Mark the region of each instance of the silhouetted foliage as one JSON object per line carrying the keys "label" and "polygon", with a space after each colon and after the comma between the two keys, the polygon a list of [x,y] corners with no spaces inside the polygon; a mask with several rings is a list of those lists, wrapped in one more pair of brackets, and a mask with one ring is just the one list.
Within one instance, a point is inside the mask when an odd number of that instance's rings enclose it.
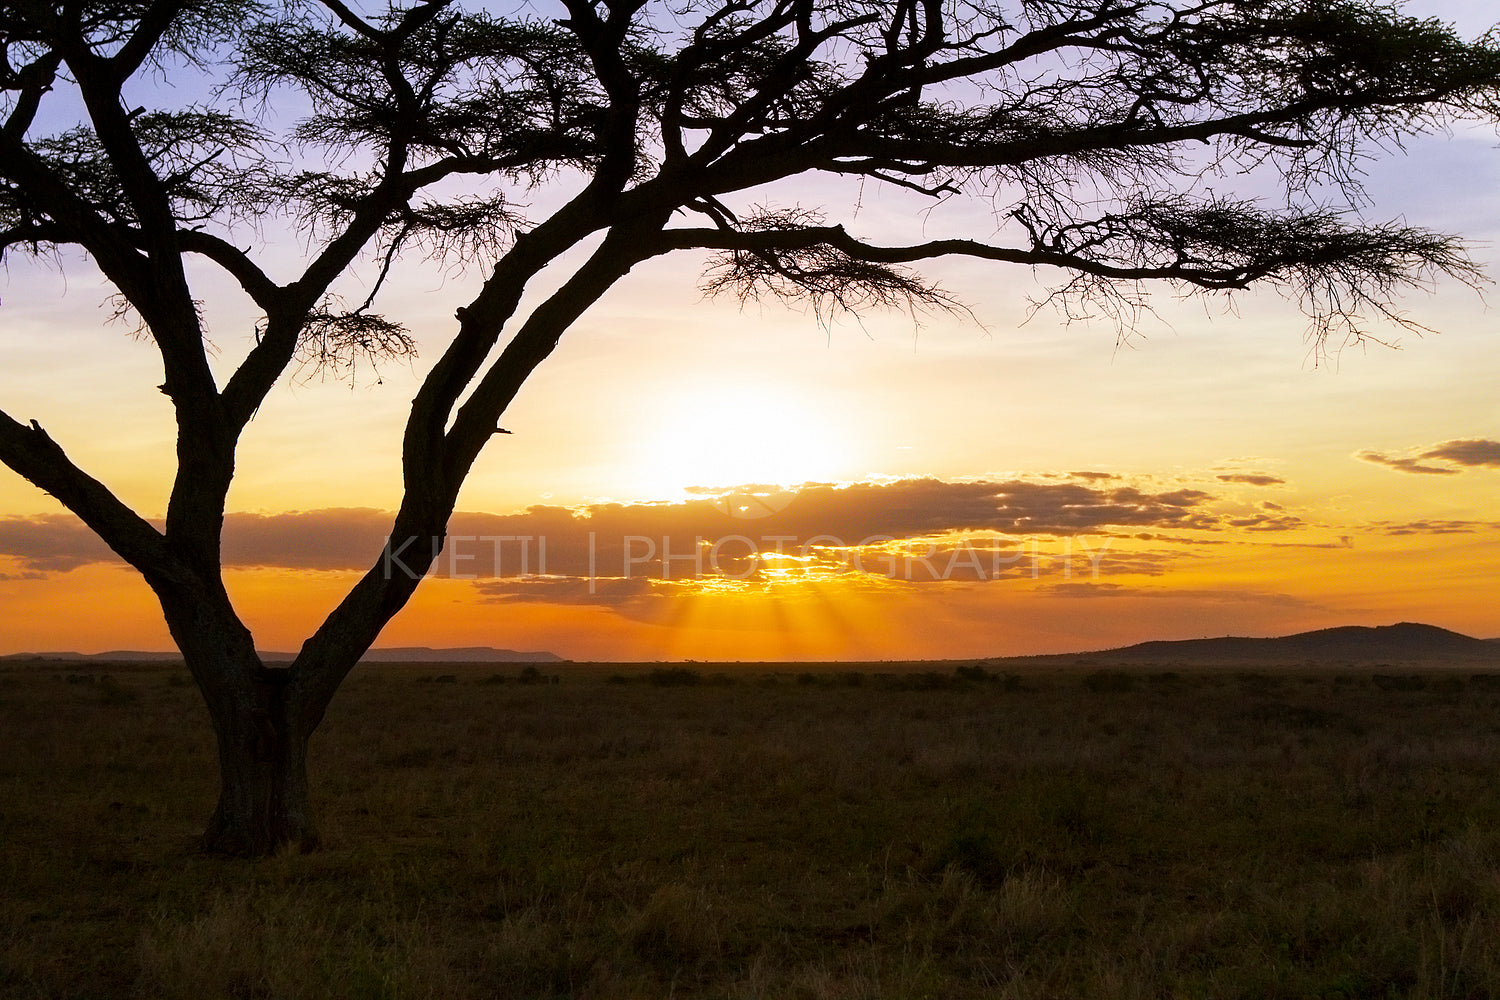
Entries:
{"label": "silhouetted foliage", "polygon": [[[142,518],[73,462],[40,425],[0,414],[0,460],[72,510],[148,581],[210,711],[219,741],[222,793],[205,841],[215,849],[257,853],[315,840],[306,791],[305,744],[343,678],[412,593],[438,547],[418,544],[404,574],[371,553],[371,568],[286,667],[262,665],[221,581],[220,532],[241,432],[280,378],[308,368],[345,378],[361,365],[415,350],[409,330],[377,309],[388,275],[403,260],[488,268],[479,293],[460,307],[411,406],[402,443],[404,489],[390,537],[442,540],[461,485],[518,390],[581,314],[640,262],[678,250],[707,252],[710,291],[811,303],[821,314],[879,306],[962,309],[962,303],[912,266],[943,255],[1017,264],[1057,275],[1051,298],[1069,316],[1105,314],[1130,331],[1150,282],[1209,296],[1267,284],[1302,302],[1316,339],[1365,336],[1369,318],[1411,326],[1392,298],[1439,275],[1478,279],[1458,239],[1398,222],[1363,222],[1358,167],[1364,156],[1460,120],[1494,120],[1500,52],[1494,36],[1466,43],[1445,26],[1373,0],[720,0],[562,0],[557,18],[466,9],[454,0],[398,0],[370,15],[338,0],[108,0],[86,3],[36,1],[0,7],[0,259],[82,250],[160,353],[178,430],[178,468],[162,529]],[[773,191],[777,183],[813,173],[978,203],[973,237],[883,244]],[[194,280],[215,268],[243,291],[264,319],[211,363]],[[1287,195],[1279,207],[1212,190],[1244,170],[1279,180]],[[286,280],[276,234],[295,229],[301,270]],[[566,194],[559,208],[534,217],[535,192],[550,184]],[[549,289],[522,313],[523,295],[535,284]]]}
{"label": "silhouetted foliage", "polygon": [[1083,677],[1082,684],[1087,690],[1097,693],[1123,693],[1133,691],[1136,685],[1135,675],[1119,670],[1102,669],[1091,672]]}
{"label": "silhouetted foliage", "polygon": [[660,687],[675,686],[696,686],[702,683],[704,679],[700,671],[683,667],[673,667],[671,668],[655,668],[648,675],[649,684]]}

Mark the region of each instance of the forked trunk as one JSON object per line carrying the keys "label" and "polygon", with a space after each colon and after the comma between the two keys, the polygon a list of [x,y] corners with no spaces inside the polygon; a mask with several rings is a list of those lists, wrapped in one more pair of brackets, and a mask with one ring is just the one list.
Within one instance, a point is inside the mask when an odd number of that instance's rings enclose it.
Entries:
{"label": "forked trunk", "polygon": [[287,847],[304,851],[317,845],[317,837],[310,814],[306,760],[310,728],[300,723],[288,703],[287,671],[261,669],[249,684],[237,685],[228,698],[209,698],[219,757],[221,781],[219,801],[201,843],[210,852],[247,856],[265,856]]}
{"label": "forked trunk", "polygon": [[[373,642],[382,625],[403,606],[428,566],[414,560],[409,573],[393,573],[382,563],[367,573],[306,644],[291,667],[270,669],[261,662],[250,631],[239,621],[223,591],[158,586],[170,629],[207,704],[217,742],[221,781],[219,800],[202,841],[206,851],[245,856],[265,856],[287,848],[309,851],[319,843],[310,808],[307,763],[308,744],[339,684]],[[440,540],[446,509],[429,535]],[[437,551],[435,546],[421,546],[419,552]]]}
{"label": "forked trunk", "polygon": [[300,700],[289,669],[267,669],[258,658],[250,633],[226,611],[222,614],[183,601],[166,605],[178,615],[168,616],[181,651],[207,705],[216,738],[221,782],[218,802],[201,843],[210,852],[247,856],[266,856],[284,848],[309,849],[317,843],[309,806],[307,751],[309,738],[321,714],[299,711]]}

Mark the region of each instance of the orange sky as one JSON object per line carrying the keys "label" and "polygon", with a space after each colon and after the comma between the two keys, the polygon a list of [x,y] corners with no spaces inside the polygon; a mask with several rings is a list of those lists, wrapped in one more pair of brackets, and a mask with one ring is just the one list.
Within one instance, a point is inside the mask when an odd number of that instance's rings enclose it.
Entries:
{"label": "orange sky", "polygon": [[[382,637],[381,645],[498,646],[589,659],[916,658],[1073,651],[1147,640],[1419,620],[1482,636],[1500,636],[1500,362],[1495,318],[1474,291],[1445,285],[1404,305],[1439,334],[1314,357],[1298,312],[1269,292],[1242,297],[1233,310],[1158,296],[1159,314],[1120,348],[1108,323],[1068,325],[1047,308],[1026,320],[1045,275],[972,263],[926,268],[973,308],[973,317],[876,315],[824,325],[808,314],[701,298],[695,261],[677,257],[640,268],[581,321],[517,401],[463,493],[444,579],[429,580]],[[417,332],[421,359],[342,383],[286,380],[245,434],[227,534],[230,588],[263,649],[293,650],[382,548],[384,516],[398,499],[400,429],[410,397],[476,278],[437,274],[413,264],[385,307]],[[146,516],[161,516],[171,475],[172,425],[152,347],[105,323],[108,292],[86,266],[34,267],[15,261],[0,279],[0,406],[19,420],[37,419],[83,466]],[[0,469],[0,652],[170,647],[151,594],[43,493]],[[1500,225],[1500,161],[1493,136],[1459,133],[1369,165],[1370,216],[1466,234],[1493,276]],[[959,203],[918,218],[914,198],[863,191],[856,217],[865,231],[932,237],[968,221]],[[243,354],[253,320],[231,289],[210,281],[202,291],[223,370]],[[518,537],[549,559],[520,573]],[[1450,16],[1482,8],[1456,3],[1411,5]],[[727,493],[740,484],[815,485]],[[841,195],[810,185],[809,201]]]}

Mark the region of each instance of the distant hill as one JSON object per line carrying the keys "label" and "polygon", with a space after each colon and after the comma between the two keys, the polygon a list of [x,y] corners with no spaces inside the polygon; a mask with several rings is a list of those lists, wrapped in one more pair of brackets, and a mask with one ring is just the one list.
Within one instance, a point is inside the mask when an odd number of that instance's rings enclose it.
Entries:
{"label": "distant hill", "polygon": [[1344,626],[1269,638],[1230,637],[1149,641],[1125,647],[1081,654],[1082,658],[1118,661],[1151,661],[1210,664],[1217,663],[1360,662],[1495,659],[1500,655],[1500,641],[1474,638],[1436,626],[1414,623],[1400,623],[1387,626]]}
{"label": "distant hill", "polygon": [[[549,663],[564,662],[562,657],[548,651],[520,651],[486,647],[441,648],[421,647],[372,648],[360,662],[401,663]],[[91,654],[64,651],[0,655],[0,662],[166,662],[181,660],[180,654],[172,652],[118,650]],[[290,662],[296,655],[289,652],[263,651],[260,655],[265,662]]]}
{"label": "distant hill", "polygon": [[[1152,662],[1207,665],[1253,664],[1446,662],[1480,660],[1500,663],[1500,638],[1478,639],[1439,627],[1417,623],[1402,623],[1386,626],[1344,626],[1269,638],[1235,637],[1148,641],[1120,648],[1065,654],[996,658],[1002,660],[1047,663],[1086,661],[1129,663]],[[522,651],[484,647],[441,648],[423,647],[391,647],[372,649],[361,660],[370,663],[551,663],[568,662],[550,651]],[[27,653],[0,655],[0,662],[156,662],[181,660],[178,653],[121,650],[90,654],[71,652]],[[289,662],[296,654],[269,650],[260,654],[266,662]]]}

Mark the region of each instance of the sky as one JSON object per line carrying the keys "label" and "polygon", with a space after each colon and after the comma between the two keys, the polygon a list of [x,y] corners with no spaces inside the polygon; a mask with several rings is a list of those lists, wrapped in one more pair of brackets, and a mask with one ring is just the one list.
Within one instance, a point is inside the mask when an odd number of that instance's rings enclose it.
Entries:
{"label": "sky", "polygon": [[[439,565],[377,645],[537,649],[580,660],[940,659],[1080,651],[1155,639],[1278,634],[1342,625],[1421,621],[1488,638],[1500,630],[1500,359],[1493,289],[1443,283],[1400,303],[1430,334],[1372,328],[1396,342],[1315,350],[1296,305],[1265,291],[1226,302],[1155,295],[1155,310],[1122,342],[1110,322],[1068,322],[1050,307],[1032,309],[1049,276],[1003,265],[944,261],[923,268],[970,307],[962,314],[833,316],[703,297],[699,259],[678,256],[638,268],[577,324],[519,397],[464,488]],[[399,440],[408,403],[479,275],[410,265],[398,270],[384,308],[416,332],[420,357],[336,381],[307,373],[282,380],[244,435],[225,534],[227,586],[263,650],[294,650],[374,560],[400,573],[403,553],[383,548],[400,483]],[[173,427],[153,347],[109,319],[109,291],[84,261],[67,258],[43,267],[13,259],[0,281],[0,408],[20,420],[36,419],[80,464],[145,516],[161,517],[172,473]],[[171,648],[151,591],[49,496],[0,468],[0,652]],[[1367,164],[1367,215],[1464,235],[1490,276],[1500,275],[1500,153],[1494,133],[1465,130],[1412,142]],[[829,205],[856,230],[906,241],[973,229],[973,203],[925,204],[913,194],[806,183],[798,201]],[[221,372],[245,352],[254,317],[229,285],[207,273],[199,286]],[[1482,32],[1486,4],[1429,0],[1407,6]]]}

